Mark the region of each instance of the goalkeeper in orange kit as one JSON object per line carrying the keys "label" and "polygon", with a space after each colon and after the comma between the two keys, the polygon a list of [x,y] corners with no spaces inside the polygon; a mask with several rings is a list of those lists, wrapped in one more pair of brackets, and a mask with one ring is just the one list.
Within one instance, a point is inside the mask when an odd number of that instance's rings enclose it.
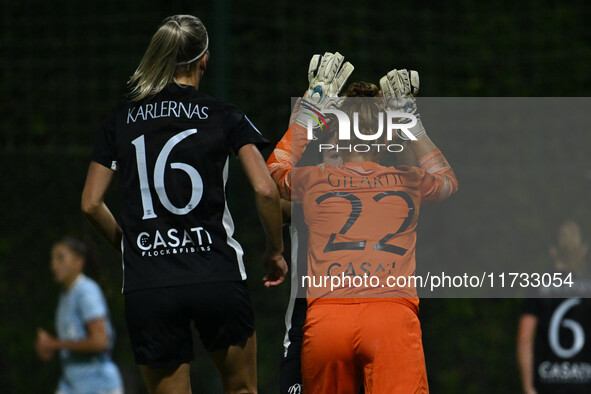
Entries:
{"label": "goalkeeper in orange kit", "polygon": [[[428,392],[428,388],[418,312],[418,300],[415,287],[410,286],[394,288],[383,285],[389,277],[401,277],[413,275],[415,271],[416,228],[420,207],[424,201],[439,201],[447,198],[458,189],[457,179],[447,161],[426,134],[417,110],[415,96],[419,86],[418,72],[392,69],[380,82],[383,97],[339,100],[338,95],[354,68],[339,54],[326,53],[312,57],[309,70],[309,89],[304,96],[295,120],[266,163],[283,198],[302,204],[304,221],[309,232],[307,247],[308,284],[307,295],[308,309],[303,333],[302,364],[303,386],[305,393],[356,393],[362,383],[367,393]],[[318,117],[327,113],[337,114],[337,120],[330,121],[329,128],[341,125],[343,113],[352,121],[354,133],[339,132],[335,142],[344,164],[336,168],[322,165],[295,167],[308,143],[312,113]],[[393,142],[413,152],[419,166],[382,166],[384,147],[394,146]],[[402,118],[411,119],[411,124],[400,126],[395,140],[388,140],[379,123],[395,111]],[[345,286],[344,278],[361,280],[370,277],[383,286]],[[344,281],[335,286],[334,279],[340,277]],[[323,278],[330,280],[318,287]]]}

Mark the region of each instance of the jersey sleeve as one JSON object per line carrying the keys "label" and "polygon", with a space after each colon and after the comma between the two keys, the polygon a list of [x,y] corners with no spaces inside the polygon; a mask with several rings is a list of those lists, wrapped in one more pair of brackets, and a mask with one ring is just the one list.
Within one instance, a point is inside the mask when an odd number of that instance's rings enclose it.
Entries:
{"label": "jersey sleeve", "polygon": [[228,141],[234,153],[237,155],[241,147],[248,144],[255,144],[259,150],[261,150],[268,146],[269,142],[254,125],[246,115],[235,108],[230,108],[230,113],[231,127],[228,136]]}
{"label": "jersey sleeve", "polygon": [[426,155],[419,160],[419,166],[426,172],[420,187],[421,194],[424,201],[441,201],[448,198],[458,190],[458,181],[453,170],[439,149],[437,149]]}
{"label": "jersey sleeve", "polygon": [[107,117],[101,125],[98,133],[96,137],[92,153],[92,160],[112,170],[116,170],[118,166],[115,144],[116,122],[116,118],[115,111],[112,111]]}
{"label": "jersey sleeve", "polygon": [[97,284],[90,282],[82,289],[80,296],[80,312],[82,316],[82,320],[86,323],[99,318],[107,316],[107,310],[104,298],[102,292]]}
{"label": "jersey sleeve", "polygon": [[[267,166],[272,177],[278,187],[282,199],[291,200],[292,182],[292,171],[296,164],[300,159],[309,141],[305,136],[306,131],[302,126],[297,123],[293,122],[290,127],[276,146],[267,161]],[[301,177],[304,173],[300,172]],[[298,180],[303,181],[303,179]]]}

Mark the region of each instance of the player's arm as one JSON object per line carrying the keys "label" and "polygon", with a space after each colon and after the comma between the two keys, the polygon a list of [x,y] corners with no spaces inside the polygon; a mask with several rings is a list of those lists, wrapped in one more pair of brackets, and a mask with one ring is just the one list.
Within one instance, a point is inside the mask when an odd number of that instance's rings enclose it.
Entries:
{"label": "player's arm", "polygon": [[317,114],[324,109],[336,107],[339,93],[354,69],[353,65],[348,62],[344,62],[344,58],[339,52],[333,53],[327,52],[323,55],[315,54],[309,64],[308,75],[309,87],[305,94],[295,105],[291,115],[289,128],[277,145],[267,161],[267,167],[280,192],[282,198],[291,201],[291,190],[292,184],[291,180],[292,170],[301,157],[310,140],[307,135],[307,125],[312,113]]}
{"label": "player's arm", "polygon": [[411,154],[406,155],[406,160],[415,162],[430,175],[420,188],[425,201],[440,201],[448,198],[458,190],[458,181],[453,170],[442,153],[427,135],[418,111],[416,99],[419,89],[419,75],[417,71],[397,70],[395,69],[379,80],[383,96],[389,110],[412,114],[416,121],[413,126],[406,129],[397,130],[397,134],[404,142],[406,148],[410,147]]}
{"label": "player's arm", "polygon": [[270,176],[264,161],[257,147],[253,144],[248,144],[241,147],[238,152],[238,156],[242,166],[255,192],[255,199],[257,210],[263,226],[266,237],[266,247],[264,255],[264,265],[272,271],[264,278],[266,287],[277,285],[283,282],[285,276],[288,270],[287,265],[283,257],[282,220],[282,215],[278,190],[273,180]]}
{"label": "player's arm", "polygon": [[291,201],[291,182],[292,160],[291,137],[291,127],[290,127],[275,147],[266,163],[269,172],[279,191],[281,198],[288,201]]}
{"label": "player's arm", "polygon": [[268,159],[266,164],[270,174],[278,189],[282,199],[291,201],[292,181],[292,172],[295,165],[301,157],[309,141],[306,136],[307,130],[297,123],[293,123],[276,146]]}
{"label": "player's arm", "polygon": [[47,339],[52,336],[45,331],[45,330],[41,328],[37,328],[37,333],[35,343],[35,350],[39,359],[42,361],[48,361],[52,359],[55,353],[55,349],[49,345],[50,341]]}
{"label": "player's arm", "polygon": [[534,344],[536,325],[537,327],[537,317],[531,314],[523,314],[520,319],[518,328],[516,350],[517,348],[517,358],[520,374],[523,392],[527,394],[535,394],[536,392],[533,383]]}
{"label": "player's arm", "polygon": [[44,354],[52,353],[61,349],[66,349],[73,352],[88,353],[99,353],[107,350],[109,342],[104,318],[98,318],[86,323],[87,337],[79,341],[66,341],[60,340],[54,337],[42,328],[38,328],[36,346],[38,353]]}
{"label": "player's arm", "polygon": [[435,145],[427,135],[425,134],[418,137],[417,141],[410,141],[409,144],[418,162],[418,166],[426,171],[432,178],[426,182],[422,186],[423,199],[427,201],[441,201],[447,199],[458,190],[459,184],[455,173],[442,153]]}
{"label": "player's arm", "polygon": [[82,194],[81,203],[81,208],[84,213],[90,222],[109,243],[116,249],[120,251],[121,247],[122,231],[111,212],[103,200],[113,177],[114,172],[110,169],[98,163],[93,161],[89,167],[85,184]]}
{"label": "player's arm", "polygon": [[399,165],[414,166],[418,166],[418,162],[410,146],[409,141],[404,141],[400,144],[405,148],[400,152],[398,152],[396,157],[397,159],[396,164]]}
{"label": "player's arm", "polygon": [[291,222],[291,211],[292,207],[291,202],[284,199],[280,200],[282,215],[284,225]]}

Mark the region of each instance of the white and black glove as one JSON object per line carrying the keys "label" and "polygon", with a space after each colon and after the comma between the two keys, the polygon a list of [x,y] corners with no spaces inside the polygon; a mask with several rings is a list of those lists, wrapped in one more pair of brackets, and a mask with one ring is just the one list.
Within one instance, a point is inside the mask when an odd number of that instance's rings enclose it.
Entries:
{"label": "white and black glove", "polygon": [[[413,127],[405,130],[413,135],[415,139],[426,133],[417,110],[416,97],[418,93],[420,84],[419,79],[419,75],[417,71],[411,70],[410,72],[405,69],[400,70],[394,69],[380,79],[380,86],[388,109],[398,112],[402,112],[411,114],[415,116],[417,121]],[[404,140],[410,140],[411,138],[406,133],[399,129],[396,129],[397,135]]]}
{"label": "white and black glove", "polygon": [[310,112],[318,112],[324,109],[334,108],[338,107],[340,100],[338,96],[355,67],[349,62],[344,62],[344,58],[339,52],[333,53],[327,52],[323,55],[317,54],[313,56],[309,64],[308,75],[309,87],[302,99],[299,110],[294,120],[306,128],[310,116]]}

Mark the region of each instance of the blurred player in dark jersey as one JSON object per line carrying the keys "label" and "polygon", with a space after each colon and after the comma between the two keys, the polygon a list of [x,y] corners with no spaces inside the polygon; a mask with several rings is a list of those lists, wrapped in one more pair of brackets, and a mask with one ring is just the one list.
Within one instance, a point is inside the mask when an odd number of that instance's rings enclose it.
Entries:
{"label": "blurred player in dark jersey", "polygon": [[540,287],[534,297],[524,301],[522,314],[518,329],[517,354],[523,392],[528,394],[539,393],[591,393],[591,299],[591,283],[585,260],[588,246],[583,243],[579,225],[572,221],[567,221],[562,224],[558,232],[558,245],[550,247],[550,253],[555,263],[555,272],[567,275],[572,273],[573,286],[565,286],[558,288]]}
{"label": "blurred player in dark jersey", "polygon": [[[374,277],[383,283],[388,276],[405,277],[415,273],[414,255],[418,212],[422,202],[446,200],[457,188],[457,180],[447,161],[427,136],[421,122],[416,120],[402,132],[420,167],[391,167],[378,164],[386,145],[386,133],[376,133],[380,119],[379,113],[390,109],[418,117],[413,96],[418,88],[418,73],[393,70],[380,82],[386,100],[371,98],[356,101],[335,99],[353,68],[338,54],[314,55],[310,65],[309,74],[310,88],[302,101],[302,110],[267,162],[269,168],[283,198],[302,204],[304,221],[309,231],[307,246],[308,277],[307,298],[308,309],[303,334],[302,363],[303,387],[305,393],[356,393],[362,382],[367,393],[428,392],[428,387],[422,345],[416,290],[411,286],[393,289],[387,287],[310,285],[311,281],[344,277],[360,279]],[[324,111],[335,113],[353,119],[355,134],[339,129],[337,142],[344,164],[336,168],[321,166],[295,167],[310,139],[310,117],[314,118],[322,129],[320,120]],[[365,142],[373,139],[374,145]]]}
{"label": "blurred player in dark jersey", "polygon": [[[306,259],[306,247],[298,247],[307,243],[307,228],[302,221],[303,215],[301,205],[282,200],[283,222],[289,224],[289,231],[291,242],[291,282],[290,297],[285,317],[286,332],[284,338],[284,358],[281,365],[280,382],[280,393],[285,394],[302,394],[301,355],[301,350],[303,338],[303,327],[305,322],[307,307],[305,290],[300,284],[300,278],[307,274]],[[309,158],[303,158],[298,165],[305,165],[322,164],[326,166],[337,167],[343,164],[342,158],[334,148],[317,154],[312,150]],[[325,133],[317,143],[334,143],[334,134]],[[293,214],[294,222],[291,222],[293,210]]]}
{"label": "blurred player in dark jersey", "polygon": [[[253,314],[245,283],[246,276],[241,245],[233,238],[234,226],[226,199],[230,153],[237,156],[254,190],[257,207],[266,237],[266,248],[262,259],[271,272],[264,278],[266,287],[281,283],[288,269],[282,255],[280,198],[258,149],[268,143],[247,117],[236,107],[203,94],[198,88],[207,67],[209,36],[202,22],[192,15],[176,15],[165,19],[153,37],[140,64],[129,82],[132,90],[131,100],[122,102],[112,110],[103,123],[95,144],[82,199],[82,208],[91,222],[111,244],[122,252],[126,317],[135,358],[151,393],[190,393],[190,362],[193,358],[190,324],[194,324],[219,373],[225,391],[229,393],[256,392],[256,343]],[[114,170],[120,172],[121,192],[121,228],[103,201],[114,174]]]}
{"label": "blurred player in dark jersey", "polygon": [[[301,391],[302,386],[301,363],[301,350],[303,338],[303,327],[305,322],[307,307],[305,292],[300,280],[307,273],[306,260],[306,247],[298,247],[307,244],[308,236],[306,225],[302,223],[303,215],[301,204],[292,204],[288,201],[282,200],[284,223],[289,223],[289,230],[292,248],[291,257],[291,285],[290,298],[285,318],[286,330],[284,341],[284,359],[281,365],[280,385],[282,394],[296,394]],[[300,166],[317,164],[333,167],[343,166],[343,160],[336,148],[324,150],[318,154],[316,150],[320,144],[335,144],[336,140],[335,130],[331,129],[329,133],[322,134],[312,147],[307,148],[308,155],[304,154],[297,165]],[[351,83],[345,95],[347,97],[375,97],[380,93],[376,85],[364,82]],[[295,223],[291,223],[292,214],[294,210]],[[301,100],[297,100],[296,106],[300,105]],[[296,113],[298,108],[291,113]]]}

